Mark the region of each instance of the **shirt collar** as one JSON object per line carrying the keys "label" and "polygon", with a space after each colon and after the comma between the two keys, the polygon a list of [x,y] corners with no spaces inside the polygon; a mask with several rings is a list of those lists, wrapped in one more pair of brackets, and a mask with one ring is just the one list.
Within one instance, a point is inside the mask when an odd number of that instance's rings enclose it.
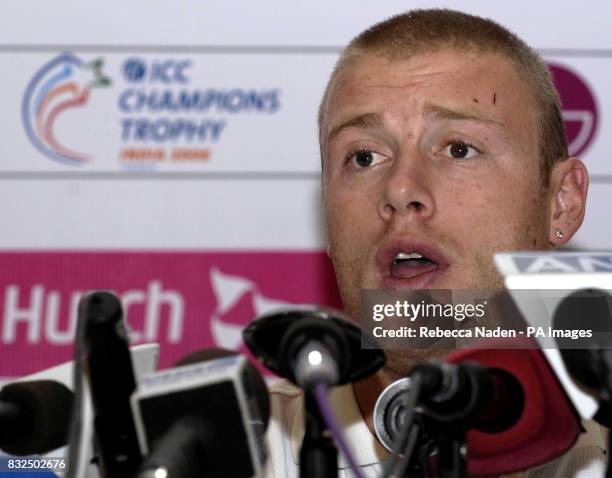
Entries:
{"label": "shirt collar", "polygon": [[[352,385],[348,385],[333,388],[330,395],[331,406],[340,427],[344,433],[344,437],[355,458],[357,465],[364,466],[382,462],[389,454],[371,432],[364,421],[356,401]],[[299,454],[304,434],[303,403],[303,393],[299,400],[295,400],[293,404],[296,408],[291,415],[294,419],[290,426],[292,454],[295,463],[299,465]],[[339,469],[349,468],[345,458],[339,452]]]}

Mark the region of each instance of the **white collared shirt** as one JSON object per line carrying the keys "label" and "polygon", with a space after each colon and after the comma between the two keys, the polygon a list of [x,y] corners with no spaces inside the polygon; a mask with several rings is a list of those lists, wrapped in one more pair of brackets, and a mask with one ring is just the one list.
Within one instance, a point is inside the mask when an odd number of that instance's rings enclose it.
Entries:
{"label": "white collared shirt", "polygon": [[[265,478],[299,478],[299,452],[304,432],[303,409],[303,392],[285,380],[281,380],[270,387],[271,415],[266,437],[269,455],[265,470]],[[581,434],[575,446],[561,457],[541,467],[526,472],[510,475],[514,478],[600,478],[605,476],[606,450],[605,429],[592,422],[583,422],[586,432]],[[345,434],[346,439],[365,478],[378,478],[382,470],[381,463],[389,454],[372,434],[363,419],[355,399],[352,385],[333,388],[330,399],[335,415]],[[349,468],[343,457],[339,455],[338,478],[354,478],[354,474]]]}

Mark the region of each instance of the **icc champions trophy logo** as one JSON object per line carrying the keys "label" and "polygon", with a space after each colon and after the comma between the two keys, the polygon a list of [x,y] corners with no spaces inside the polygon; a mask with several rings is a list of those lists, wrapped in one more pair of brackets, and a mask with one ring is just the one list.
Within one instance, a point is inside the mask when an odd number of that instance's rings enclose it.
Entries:
{"label": "icc champions trophy logo", "polygon": [[91,62],[85,62],[70,53],[63,53],[45,64],[34,76],[27,86],[22,103],[22,119],[25,130],[31,143],[42,153],[53,160],[70,165],[82,165],[90,158],[87,154],[73,150],[59,142],[55,135],[54,126],[59,116],[66,111],[75,108],[82,108],[87,104],[93,88],[110,86],[111,80],[102,73],[103,59],[99,58]]}

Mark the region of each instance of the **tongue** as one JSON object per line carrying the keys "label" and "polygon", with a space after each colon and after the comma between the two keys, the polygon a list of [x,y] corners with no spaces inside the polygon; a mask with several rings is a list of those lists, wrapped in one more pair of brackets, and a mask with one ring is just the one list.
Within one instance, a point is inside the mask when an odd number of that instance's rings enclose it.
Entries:
{"label": "tongue", "polygon": [[420,274],[432,271],[437,269],[438,264],[426,259],[413,260],[406,260],[394,262],[391,269],[392,275],[393,277],[401,279],[411,278]]}

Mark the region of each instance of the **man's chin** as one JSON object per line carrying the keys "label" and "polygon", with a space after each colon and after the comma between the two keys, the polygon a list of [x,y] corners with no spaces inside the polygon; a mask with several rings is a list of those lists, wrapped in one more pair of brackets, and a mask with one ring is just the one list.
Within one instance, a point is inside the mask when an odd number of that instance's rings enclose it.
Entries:
{"label": "man's chin", "polygon": [[443,359],[452,351],[447,349],[430,348],[428,349],[386,349],[385,353],[387,361],[384,368],[387,375],[394,380],[404,377],[409,373],[416,364],[428,361],[434,359]]}

